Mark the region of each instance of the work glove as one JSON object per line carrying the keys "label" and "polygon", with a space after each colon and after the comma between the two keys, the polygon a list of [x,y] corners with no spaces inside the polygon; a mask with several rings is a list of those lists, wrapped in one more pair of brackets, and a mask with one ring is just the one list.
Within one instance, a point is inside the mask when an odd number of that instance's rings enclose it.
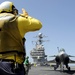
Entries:
{"label": "work glove", "polygon": [[27,18],[28,16],[28,14],[24,8],[22,8],[22,12],[24,13],[20,14],[20,15]]}

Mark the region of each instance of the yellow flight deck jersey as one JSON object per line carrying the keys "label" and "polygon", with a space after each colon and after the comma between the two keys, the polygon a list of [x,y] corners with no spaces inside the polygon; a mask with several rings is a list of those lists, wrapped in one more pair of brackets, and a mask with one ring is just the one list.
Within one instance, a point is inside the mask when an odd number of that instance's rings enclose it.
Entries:
{"label": "yellow flight deck jersey", "polygon": [[33,31],[37,31],[37,30],[41,29],[42,25],[40,21],[36,19],[29,16],[28,17],[20,16],[22,15],[16,16],[12,14],[6,13],[1,13],[0,16],[0,59],[12,59],[20,64],[23,63],[24,59],[24,54],[26,53],[24,47],[23,40],[21,39],[23,39],[25,34],[28,32]]}

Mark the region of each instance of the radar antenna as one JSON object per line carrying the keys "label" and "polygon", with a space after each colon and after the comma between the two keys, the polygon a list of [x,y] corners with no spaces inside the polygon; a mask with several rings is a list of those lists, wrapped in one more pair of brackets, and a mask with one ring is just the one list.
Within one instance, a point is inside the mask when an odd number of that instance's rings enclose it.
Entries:
{"label": "radar antenna", "polygon": [[48,41],[50,40],[43,40],[44,37],[48,37],[46,36],[41,33],[38,34],[38,35],[33,38],[38,38],[38,40],[37,41],[33,41],[31,42],[36,42],[36,45],[42,45],[43,42]]}

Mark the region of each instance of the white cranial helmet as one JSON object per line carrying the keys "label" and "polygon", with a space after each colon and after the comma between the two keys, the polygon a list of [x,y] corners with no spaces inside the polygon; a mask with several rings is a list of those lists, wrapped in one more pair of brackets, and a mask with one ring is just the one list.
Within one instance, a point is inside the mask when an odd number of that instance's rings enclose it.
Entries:
{"label": "white cranial helmet", "polygon": [[13,4],[13,3],[9,1],[6,1],[0,4],[0,13],[3,12],[12,12],[14,10],[12,9],[14,5]]}

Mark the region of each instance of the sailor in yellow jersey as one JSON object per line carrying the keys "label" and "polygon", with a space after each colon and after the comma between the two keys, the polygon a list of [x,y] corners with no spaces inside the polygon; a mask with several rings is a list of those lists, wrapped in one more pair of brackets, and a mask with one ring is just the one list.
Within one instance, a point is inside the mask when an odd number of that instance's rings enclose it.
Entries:
{"label": "sailor in yellow jersey", "polygon": [[[24,46],[25,39],[24,37],[27,32],[36,31],[41,29],[42,27],[42,25],[40,21],[39,20],[29,16],[27,12],[23,9],[22,8],[23,14],[18,14],[18,11],[15,7],[12,2],[8,1],[6,1],[0,4],[0,62],[1,60],[0,65],[0,73],[2,75],[11,75],[9,74],[18,75],[25,75],[23,63],[26,55],[26,52]],[[10,62],[8,63],[12,62],[10,63],[14,62],[14,66],[10,67],[8,64],[4,63],[5,62]],[[2,64],[4,67],[1,66]],[[3,69],[1,72],[2,67]],[[6,68],[9,68],[9,70],[7,69]],[[19,73],[19,74],[17,73],[18,71]],[[6,66],[8,65],[8,67]]]}

